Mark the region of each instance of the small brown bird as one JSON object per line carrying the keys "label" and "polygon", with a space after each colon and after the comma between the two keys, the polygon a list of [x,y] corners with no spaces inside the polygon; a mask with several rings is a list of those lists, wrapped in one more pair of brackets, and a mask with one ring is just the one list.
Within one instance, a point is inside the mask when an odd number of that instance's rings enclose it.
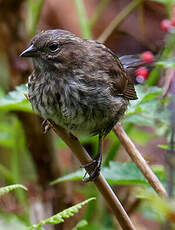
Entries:
{"label": "small brown bird", "polygon": [[[104,45],[92,40],[88,40],[82,39],[67,31],[58,29],[43,31],[35,36],[26,50],[21,53],[21,57],[31,57],[33,61],[34,71],[29,78],[28,85],[28,95],[34,111],[38,112],[44,119],[49,120],[63,127],[75,135],[79,134],[92,135],[99,135],[99,145],[97,155],[93,161],[85,167],[90,165],[94,167],[88,180],[95,180],[99,174],[102,158],[101,148],[102,144],[102,140],[110,131],[113,127],[122,117],[128,105],[129,101],[137,99],[133,83],[126,69],[130,67],[129,65],[131,58],[125,58],[126,64],[123,58],[124,68],[121,62],[116,55]],[[137,63],[135,60],[130,63]]]}

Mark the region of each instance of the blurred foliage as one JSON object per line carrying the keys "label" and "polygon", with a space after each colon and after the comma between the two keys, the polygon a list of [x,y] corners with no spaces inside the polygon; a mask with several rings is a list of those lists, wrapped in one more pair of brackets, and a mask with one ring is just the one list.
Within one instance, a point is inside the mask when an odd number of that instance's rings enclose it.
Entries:
{"label": "blurred foliage", "polygon": [[[109,163],[109,167],[102,167],[102,169],[101,171],[106,180],[111,184],[115,184],[122,185],[126,184],[129,185],[148,184],[147,180],[145,179],[143,175],[134,163],[130,162],[123,163],[110,161],[112,162]],[[83,179],[83,175],[85,175],[85,170],[83,169],[84,170],[79,170],[73,173],[67,175],[63,177],[59,178],[51,183],[52,184],[61,183],[59,182],[68,181],[74,181]]]}
{"label": "blurred foliage", "polygon": [[[24,95],[28,93],[26,85],[17,86],[15,90],[6,94],[7,89],[9,89],[9,77],[11,73],[7,59],[3,54],[0,58],[1,77],[2,83],[0,89],[0,147],[1,157],[0,170],[1,178],[0,180],[2,185],[35,182],[37,181],[37,174],[31,154],[28,149],[24,130],[22,124],[15,112],[20,112],[33,113],[31,105]],[[169,109],[170,97],[162,98],[162,89],[155,85],[163,73],[165,69],[175,67],[175,59],[173,56],[175,41],[175,30],[170,30],[165,37],[165,48],[157,55],[160,57],[144,85],[137,85],[136,89],[138,97],[137,101],[131,101],[122,123],[129,136],[138,144],[144,146],[152,139],[159,136],[165,136],[167,140],[170,136],[171,127],[170,120],[170,113]],[[144,177],[134,163],[130,162],[123,163],[115,161],[118,155],[121,145],[112,131],[106,139],[104,150],[104,161],[102,169],[102,173],[115,190],[115,185],[128,185],[133,188],[135,185],[143,190],[132,190],[133,196],[141,200],[141,204],[138,210],[144,217],[155,220],[162,223],[167,220],[174,222],[174,202],[161,199],[152,190]],[[73,185],[76,192],[86,198],[95,196],[96,200],[88,205],[84,214],[83,219],[72,229],[112,230],[116,229],[112,216],[106,208],[97,191],[91,184],[81,186],[78,182]],[[7,229],[7,230],[16,229],[22,230],[31,224],[29,218],[30,207],[25,191],[21,190],[16,190],[16,188],[26,188],[21,185],[12,185],[9,187],[1,187],[0,193],[8,192],[15,188],[14,196],[19,204],[23,207],[23,211],[19,214],[9,214],[1,208],[0,219],[0,230]],[[79,0],[74,0],[79,20],[81,33],[83,38],[92,38],[92,31],[103,11],[108,4],[110,0],[101,0],[93,15],[90,19],[87,16],[86,8],[83,1]],[[26,3],[27,12],[26,17],[26,28],[30,37],[34,35],[36,31],[44,0],[27,0]],[[92,199],[90,199],[72,207],[35,225],[31,226],[30,229],[45,229],[41,226],[46,223],[55,224],[72,215],[77,212],[80,207]],[[64,175],[50,184],[71,181],[81,180],[85,172],[81,170],[76,171],[75,168],[65,168],[60,164]],[[163,165],[153,165],[152,168],[166,187],[167,182],[167,174]],[[90,146],[93,153],[97,151],[97,137],[92,137],[82,136],[80,139],[82,144]],[[172,7],[175,1],[169,0],[155,0],[152,2],[159,2],[165,5],[170,18]],[[54,143],[61,155],[67,148],[61,139],[55,138]],[[121,12],[125,12],[121,19],[126,18],[133,9],[126,8]],[[170,145],[161,143],[156,147],[166,150],[170,149]],[[152,133],[146,128],[150,128],[155,131]],[[138,1],[131,1],[134,4]],[[96,213],[95,217],[93,213]]]}
{"label": "blurred foliage", "polygon": [[36,31],[37,26],[41,11],[44,1],[45,0],[28,0],[26,1],[27,3],[27,14],[26,27],[30,36],[30,37],[34,36],[34,35]]}
{"label": "blurred foliage", "polygon": [[0,110],[11,111],[20,111],[29,112],[33,112],[32,109],[31,105],[25,97],[25,95],[27,92],[27,86],[25,85],[20,85],[22,86],[17,86],[15,91],[10,91],[8,95],[5,96],[0,98]]}
{"label": "blurred foliage", "polygon": [[21,188],[27,191],[27,188],[25,186],[18,184],[14,184],[16,185],[11,185],[0,188],[0,196],[10,192],[11,191],[15,190],[19,188]]}
{"label": "blurred foliage", "polygon": [[175,226],[175,204],[174,200],[170,199],[171,200],[164,199],[158,196],[153,190],[149,189],[144,190],[142,189],[137,189],[136,192],[138,198],[142,200],[143,200],[142,206],[140,207],[140,211],[144,214],[149,218],[157,221],[164,222],[167,220],[171,221],[171,226],[173,230]]}
{"label": "blurred foliage", "polygon": [[82,220],[71,230],[77,230],[81,229],[89,224],[88,223],[86,220]]}
{"label": "blurred foliage", "polygon": [[17,215],[8,214],[8,215],[4,213],[5,214],[0,214],[0,230],[5,230],[3,229],[10,230],[14,229],[17,230],[25,230],[27,229],[26,224],[25,222],[20,219]]}
{"label": "blurred foliage", "polygon": [[[54,225],[57,224],[64,222],[65,217],[66,218],[69,218],[76,214],[79,210],[83,206],[89,202],[95,199],[96,198],[91,198],[89,199],[84,201],[69,208],[45,220],[40,221],[38,224],[33,225],[28,228],[28,230],[44,230],[44,228],[42,226],[46,224]],[[85,223],[83,222],[84,223],[80,222],[75,228],[76,229],[81,228],[85,226]]]}

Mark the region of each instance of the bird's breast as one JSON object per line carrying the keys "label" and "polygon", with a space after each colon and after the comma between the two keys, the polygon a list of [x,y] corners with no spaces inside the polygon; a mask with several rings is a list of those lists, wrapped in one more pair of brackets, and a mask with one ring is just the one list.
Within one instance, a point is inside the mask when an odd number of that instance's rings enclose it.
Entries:
{"label": "bird's breast", "polygon": [[41,73],[37,78],[35,75],[30,77],[28,86],[29,90],[29,98],[33,108],[35,112],[37,112],[45,119],[50,119],[56,123],[74,133],[95,134],[99,133],[107,127],[114,123],[118,121],[123,114],[127,106],[128,102],[121,97],[115,98],[111,96],[108,87],[104,87],[94,84],[89,85],[81,79],[75,80],[68,77],[67,78],[63,78],[56,76],[55,77],[51,76],[43,77]]}

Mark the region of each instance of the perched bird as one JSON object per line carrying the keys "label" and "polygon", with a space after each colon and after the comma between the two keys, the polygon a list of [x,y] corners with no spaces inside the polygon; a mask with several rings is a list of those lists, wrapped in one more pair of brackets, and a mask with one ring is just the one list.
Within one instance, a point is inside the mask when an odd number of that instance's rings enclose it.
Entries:
{"label": "perched bird", "polygon": [[93,166],[92,172],[88,180],[95,180],[99,174],[102,158],[101,148],[102,144],[102,140],[110,131],[113,127],[122,117],[128,105],[129,101],[137,99],[133,83],[127,70],[132,63],[137,63],[137,61],[126,58],[122,60],[123,64],[121,62],[115,53],[114,53],[104,45],[92,40],[81,39],[70,32],[63,30],[58,29],[43,31],[35,36],[31,41],[29,47],[21,53],[21,57],[31,57],[33,61],[34,69],[28,81],[28,95],[34,111],[39,113],[44,119],[52,121],[75,135],[79,134],[92,135],[99,135],[99,143],[98,152],[94,160],[84,167]]}

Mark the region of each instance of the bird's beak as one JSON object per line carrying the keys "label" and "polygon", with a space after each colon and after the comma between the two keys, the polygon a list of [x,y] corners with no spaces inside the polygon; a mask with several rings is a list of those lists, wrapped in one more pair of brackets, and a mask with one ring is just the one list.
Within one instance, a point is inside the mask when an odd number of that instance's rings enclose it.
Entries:
{"label": "bird's beak", "polygon": [[22,57],[36,57],[37,55],[37,49],[36,48],[33,44],[31,45],[19,55]]}

